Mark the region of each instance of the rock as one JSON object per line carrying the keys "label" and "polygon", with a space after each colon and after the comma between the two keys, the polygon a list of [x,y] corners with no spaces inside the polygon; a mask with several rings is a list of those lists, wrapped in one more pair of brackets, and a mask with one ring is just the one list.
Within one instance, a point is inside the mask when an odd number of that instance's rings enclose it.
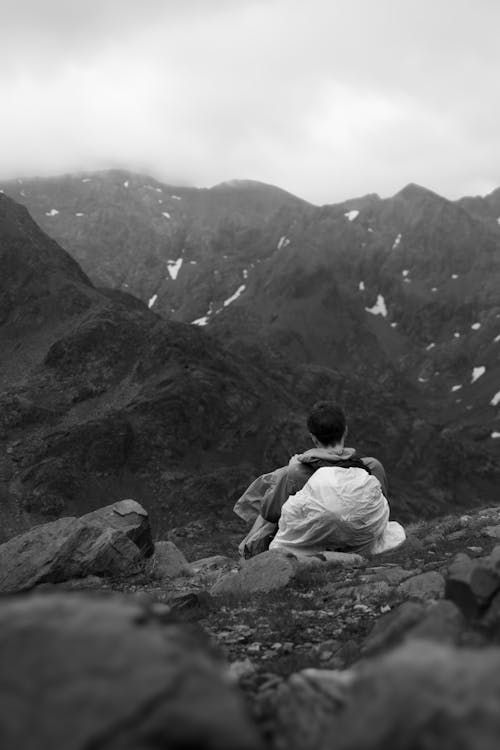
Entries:
{"label": "rock", "polygon": [[[338,690],[339,674],[323,675],[323,704],[317,711],[317,722],[322,728],[319,739],[316,726],[309,726],[309,735],[303,732],[304,716],[311,717],[310,699],[318,700],[316,695],[301,694],[305,704],[302,709],[295,703],[299,716],[290,715],[286,730],[290,750],[306,747],[310,750],[386,750],[391,747],[400,750],[493,750],[497,747],[500,730],[500,715],[498,708],[500,697],[500,649],[469,650],[450,647],[414,640],[381,658],[364,663],[348,673],[348,683],[342,693],[342,706],[334,692],[328,705],[326,701],[329,678],[334,691]],[[301,732],[300,743],[294,739]]]}
{"label": "rock", "polygon": [[325,551],[315,555],[302,555],[297,552],[292,553],[301,562],[308,562],[313,563],[316,561],[326,567],[356,567],[365,563],[365,559],[360,555],[352,553],[346,553],[334,551]]}
{"label": "rock", "polygon": [[464,555],[457,555],[449,569],[446,586],[446,597],[455,601],[467,617],[474,617],[486,606],[493,596],[500,588],[500,546],[496,546],[490,555],[474,560]]}
{"label": "rock", "polygon": [[229,678],[236,683],[243,679],[256,674],[256,667],[250,659],[246,658],[247,659],[240,660],[233,662],[229,665],[228,672]]}
{"label": "rock", "polygon": [[275,738],[272,746],[277,750],[315,750],[321,746],[322,738],[330,725],[332,713],[340,710],[349,691],[349,686],[355,674],[349,671],[338,671],[314,669],[307,669],[291,675],[287,681],[277,685],[274,695],[266,698],[273,703]]}
{"label": "rock", "polygon": [[408,631],[407,638],[417,638],[431,640],[440,643],[455,645],[459,644],[461,635],[466,627],[466,621],[464,616],[458,607],[451,601],[443,600],[431,605],[427,609],[424,618]]}
{"label": "rock", "polygon": [[146,511],[139,503],[132,499],[125,499],[82,516],[80,520],[84,522],[89,522],[102,528],[112,528],[121,531],[138,547],[144,556],[149,556],[153,553],[154,549],[148,515]]}
{"label": "rock", "polygon": [[273,551],[267,551],[249,559],[243,562],[239,571],[228,574],[215,583],[211,590],[212,595],[227,594],[242,597],[256,593],[265,593],[283,588],[294,578],[300,567],[298,560],[293,556]]}
{"label": "rock", "polygon": [[398,587],[396,591],[409,597],[424,601],[430,599],[440,598],[444,596],[445,588],[445,580],[441,574],[436,571],[429,571],[403,581]]}
{"label": "rock", "polygon": [[370,569],[376,574],[377,579],[385,581],[391,585],[397,585],[414,574],[413,571],[406,570],[398,566],[394,567],[387,567],[383,566]]}
{"label": "rock", "polygon": [[66,593],[27,596],[5,599],[0,610],[0,670],[2,677],[2,700],[0,704],[0,725],[2,729],[2,750],[86,750],[91,747],[109,750],[148,750],[186,747],[227,750],[257,750],[260,744],[244,713],[240,698],[229,683],[224,666],[193,633],[174,625],[164,626],[153,617],[147,617],[139,604],[129,598],[113,596],[107,598]]}
{"label": "rock", "polygon": [[213,600],[209,593],[205,591],[199,591],[183,594],[179,594],[170,599],[169,602],[171,613],[177,618],[183,621],[193,621],[202,619],[208,615],[213,605]]}
{"label": "rock", "polygon": [[172,541],[159,541],[154,546],[154,555],[151,562],[151,575],[156,580],[163,580],[176,578],[184,576],[192,576],[193,572],[188,562],[183,554]]}
{"label": "rock", "polygon": [[234,565],[235,561],[228,557],[223,555],[215,555],[197,560],[190,563],[190,567],[194,573],[204,573],[217,571]]}
{"label": "rock", "polygon": [[472,590],[470,581],[472,572],[476,563],[463,553],[456,555],[448,569],[445,586],[445,597],[454,602],[468,619],[475,617],[479,610],[477,599]]}
{"label": "rock", "polygon": [[412,601],[406,601],[390,612],[382,616],[376,621],[363,646],[362,651],[363,655],[370,655],[375,654],[392,647],[400,642],[409,630],[425,617],[425,608],[423,603]]}
{"label": "rock", "polygon": [[143,568],[144,561],[139,549],[120,531],[110,528],[103,529],[92,523],[86,523],[79,519],[68,517],[35,527],[0,545],[0,591],[6,593],[27,590],[40,583],[49,582],[54,583],[90,575],[122,576],[139,572]]}
{"label": "rock", "polygon": [[500,539],[500,524],[495,526],[486,526],[481,529],[481,535],[486,536],[496,539]]}

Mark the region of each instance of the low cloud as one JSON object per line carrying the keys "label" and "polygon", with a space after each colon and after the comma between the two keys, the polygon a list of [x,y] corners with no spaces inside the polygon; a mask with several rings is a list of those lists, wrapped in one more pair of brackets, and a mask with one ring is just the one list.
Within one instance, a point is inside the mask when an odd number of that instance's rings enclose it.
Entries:
{"label": "low cloud", "polygon": [[500,19],[500,6],[491,0],[472,5],[464,0],[407,2],[311,0],[306,4],[297,0],[178,0],[96,0],[82,5],[64,0],[5,2],[0,39],[6,62],[0,72],[1,119],[0,160],[2,178],[122,165],[148,171],[163,179],[207,186],[231,178],[252,178],[271,182],[318,203],[331,202],[367,192],[392,193],[413,180],[450,197],[491,190],[500,183],[500,106],[495,95],[500,57],[496,34]]}

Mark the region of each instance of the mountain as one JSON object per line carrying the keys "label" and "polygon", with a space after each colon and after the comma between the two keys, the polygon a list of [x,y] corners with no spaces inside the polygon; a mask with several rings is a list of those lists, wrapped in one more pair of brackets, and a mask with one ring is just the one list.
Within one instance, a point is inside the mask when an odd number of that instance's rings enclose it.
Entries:
{"label": "mountain", "polygon": [[[309,204],[279,188],[252,181],[235,181],[218,185],[208,190],[165,185],[152,178],[119,170],[110,171],[43,179],[20,180],[0,185],[1,189],[12,198],[27,206],[36,222],[75,258],[94,283],[127,291],[141,298],[166,316],[187,322],[202,316],[212,300],[227,298],[241,278],[243,267],[271,253],[279,240],[281,229],[310,209]],[[267,227],[272,221],[271,238],[267,236]]]}
{"label": "mountain", "polygon": [[[80,306],[21,331],[2,326],[0,338],[10,346],[9,368],[3,383],[5,458],[2,465],[13,507],[55,513],[124,496],[137,493],[165,524],[227,510],[251,477],[285,462],[291,454],[309,447],[303,417],[316,398],[335,397],[347,406],[354,441],[361,452],[378,456],[387,466],[392,482],[392,506],[403,520],[495,500],[499,477],[498,338],[498,226],[419,186],[409,185],[389,200],[369,195],[332,206],[314,207],[274,187],[251,182],[227,184],[207,190],[169,188],[128,173],[116,172],[4,184],[4,191],[17,192],[43,216],[44,225],[67,232],[65,246],[70,248],[78,218],[63,206],[88,194],[89,234],[78,234],[89,272],[101,284],[119,269],[148,289],[141,303],[116,284],[113,290],[95,287],[74,265],[60,248],[60,280],[40,293],[59,311],[68,287]],[[152,193],[170,200],[171,215],[160,226],[151,219]],[[157,267],[166,268],[169,276],[149,299]],[[155,262],[145,260],[155,241]]]}

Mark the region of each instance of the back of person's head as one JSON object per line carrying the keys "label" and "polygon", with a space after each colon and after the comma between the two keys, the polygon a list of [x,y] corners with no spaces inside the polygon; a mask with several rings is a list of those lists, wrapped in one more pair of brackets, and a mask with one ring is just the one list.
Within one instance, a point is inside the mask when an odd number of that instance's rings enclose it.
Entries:
{"label": "back of person's head", "polygon": [[346,417],[341,407],[340,408],[334,401],[318,401],[314,405],[307,420],[307,426],[310,433],[315,437],[324,445],[333,445],[340,442],[344,436],[346,429]]}

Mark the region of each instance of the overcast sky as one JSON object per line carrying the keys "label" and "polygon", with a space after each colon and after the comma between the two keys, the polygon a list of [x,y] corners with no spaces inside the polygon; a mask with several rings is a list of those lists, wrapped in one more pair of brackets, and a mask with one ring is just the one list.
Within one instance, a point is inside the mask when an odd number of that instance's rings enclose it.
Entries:
{"label": "overcast sky", "polygon": [[316,203],[334,202],[369,192],[391,195],[409,182],[417,182],[448,197],[489,192],[500,185],[500,0],[0,0],[0,178],[120,166],[148,172],[162,180],[204,186],[235,178],[250,178],[273,183]]}

